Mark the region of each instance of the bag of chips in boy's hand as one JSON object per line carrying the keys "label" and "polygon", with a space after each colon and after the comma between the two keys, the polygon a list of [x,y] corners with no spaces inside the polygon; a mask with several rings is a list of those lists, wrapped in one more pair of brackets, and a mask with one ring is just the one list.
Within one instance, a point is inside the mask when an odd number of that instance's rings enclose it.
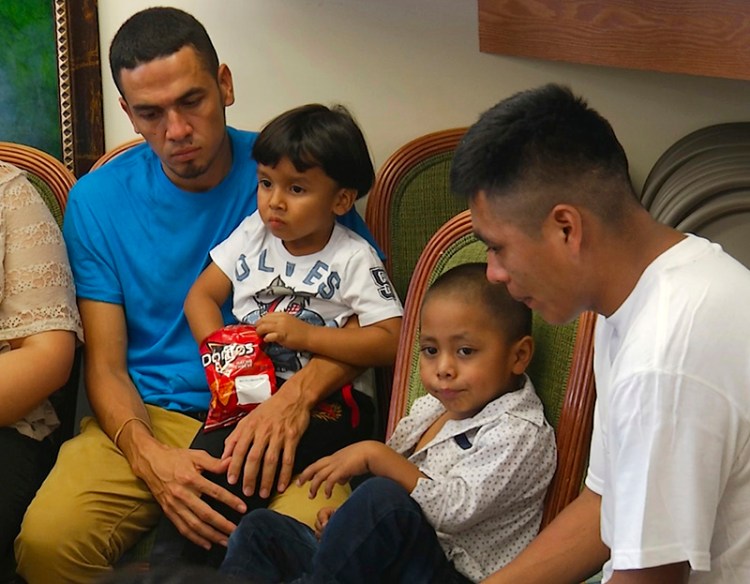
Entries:
{"label": "bag of chips in boy's hand", "polygon": [[276,381],[273,363],[261,348],[262,342],[253,325],[238,324],[224,327],[210,334],[201,344],[200,351],[203,365],[211,393],[211,401],[203,431],[209,431],[230,425],[235,423],[276,392]]}

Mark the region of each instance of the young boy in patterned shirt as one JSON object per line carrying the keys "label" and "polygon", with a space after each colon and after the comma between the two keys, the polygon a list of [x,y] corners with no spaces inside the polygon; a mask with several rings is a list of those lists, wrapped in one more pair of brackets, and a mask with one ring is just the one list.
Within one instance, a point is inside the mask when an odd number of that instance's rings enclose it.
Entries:
{"label": "young boy in patterned shirt", "polygon": [[428,394],[415,402],[409,415],[401,420],[387,445],[374,441],[356,443],[312,464],[298,477],[301,484],[309,480],[311,497],[321,488],[328,494],[334,485],[368,473],[372,474],[338,510],[321,509],[315,532],[295,520],[264,509],[250,513],[231,536],[222,572],[250,577],[253,582],[478,582],[514,558],[536,535],[541,519],[545,492],[554,472],[556,457],[553,431],[544,418],[542,405],[525,371],[533,352],[530,309],[511,298],[505,286],[487,282],[484,264],[463,264],[444,273],[428,290],[421,311],[419,373]]}

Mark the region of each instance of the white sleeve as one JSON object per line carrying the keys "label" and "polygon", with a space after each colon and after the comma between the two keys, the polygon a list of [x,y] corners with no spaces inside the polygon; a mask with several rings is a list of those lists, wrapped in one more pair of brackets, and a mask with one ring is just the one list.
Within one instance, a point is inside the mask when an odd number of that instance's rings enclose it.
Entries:
{"label": "white sleeve", "polygon": [[244,219],[232,232],[226,239],[213,248],[210,252],[211,261],[234,283],[236,282],[238,269],[238,257],[242,250],[251,247],[250,241],[261,236],[264,228],[257,211]]}
{"label": "white sleeve", "polygon": [[587,475],[585,481],[585,485],[592,491],[600,495],[602,494],[604,483],[604,469],[605,459],[602,441],[599,404],[598,400],[595,405],[593,421],[593,426]]}
{"label": "white sleeve", "polygon": [[341,292],[344,303],[352,308],[353,312],[358,316],[360,326],[367,326],[387,319],[402,316],[403,309],[382,263],[371,246],[363,244],[353,251],[346,265],[346,274],[342,281],[342,287]]}

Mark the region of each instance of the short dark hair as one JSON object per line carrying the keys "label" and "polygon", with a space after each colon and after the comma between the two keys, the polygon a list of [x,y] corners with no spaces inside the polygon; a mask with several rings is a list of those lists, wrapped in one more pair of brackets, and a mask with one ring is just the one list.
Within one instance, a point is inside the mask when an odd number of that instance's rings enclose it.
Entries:
{"label": "short dark hair", "polygon": [[488,323],[494,322],[500,332],[508,342],[514,342],[532,333],[532,311],[528,306],[512,298],[504,283],[492,283],[486,277],[487,263],[476,262],[457,265],[438,276],[429,288],[425,295],[423,305],[432,296],[436,294],[456,294],[466,301],[477,303],[487,313]]}
{"label": "short dark hair", "polygon": [[121,95],[124,95],[120,82],[122,69],[135,69],[139,65],[174,54],[184,47],[189,46],[193,48],[210,74],[217,77],[219,62],[215,48],[203,25],[193,16],[179,9],[170,7],[154,7],[137,12],[121,25],[110,46],[109,55],[110,67],[114,81]]}
{"label": "short dark hair", "polygon": [[456,149],[451,170],[451,186],[455,193],[471,199],[482,192],[490,199],[510,194],[518,186],[541,187],[534,189],[525,189],[524,196],[536,198],[523,208],[528,223],[539,224],[555,205],[562,202],[583,204],[605,221],[616,222],[624,205],[637,200],[629,176],[627,157],[610,124],[581,98],[574,95],[569,88],[555,84],[548,85],[518,93],[502,101],[484,113],[467,132]]}
{"label": "short dark hair", "polygon": [[262,129],[254,144],[252,154],[257,163],[274,167],[284,158],[288,158],[300,173],[314,167],[319,167],[342,188],[356,189],[358,198],[368,193],[374,181],[374,170],[363,134],[351,115],[345,107],[337,105],[330,108],[319,104],[308,104],[288,111],[275,118]]}

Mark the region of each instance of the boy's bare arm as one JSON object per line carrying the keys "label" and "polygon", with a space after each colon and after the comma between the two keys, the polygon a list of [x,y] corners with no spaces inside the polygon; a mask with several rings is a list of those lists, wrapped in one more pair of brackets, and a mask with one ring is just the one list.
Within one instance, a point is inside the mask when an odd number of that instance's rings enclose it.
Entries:
{"label": "boy's bare arm", "polygon": [[223,317],[221,311],[222,306],[232,292],[232,285],[230,280],[212,261],[198,278],[189,291],[184,304],[184,309],[187,320],[196,342],[200,343],[211,333],[224,326]]}
{"label": "boy's bare arm", "polygon": [[310,496],[315,497],[319,488],[323,486],[325,494],[330,497],[335,484],[345,484],[353,477],[368,473],[378,476],[392,479],[410,492],[415,488],[419,478],[426,478],[418,467],[383,443],[375,441],[364,441],[353,444],[317,461],[306,468],[299,476],[298,483],[301,485],[310,480]]}
{"label": "boy's bare arm", "polygon": [[265,342],[274,342],[293,350],[304,351],[323,356],[356,366],[367,367],[394,364],[401,325],[401,317],[390,318],[367,326],[335,328],[311,325],[289,314],[283,313],[268,313],[257,322],[256,329]]}
{"label": "boy's bare arm", "polygon": [[581,582],[599,570],[609,556],[609,550],[602,542],[600,536],[600,515],[601,497],[586,487],[581,494],[556,517],[554,521],[541,532],[522,553],[506,566],[485,580],[484,584],[500,584],[522,582],[530,584],[554,582],[576,584]]}

